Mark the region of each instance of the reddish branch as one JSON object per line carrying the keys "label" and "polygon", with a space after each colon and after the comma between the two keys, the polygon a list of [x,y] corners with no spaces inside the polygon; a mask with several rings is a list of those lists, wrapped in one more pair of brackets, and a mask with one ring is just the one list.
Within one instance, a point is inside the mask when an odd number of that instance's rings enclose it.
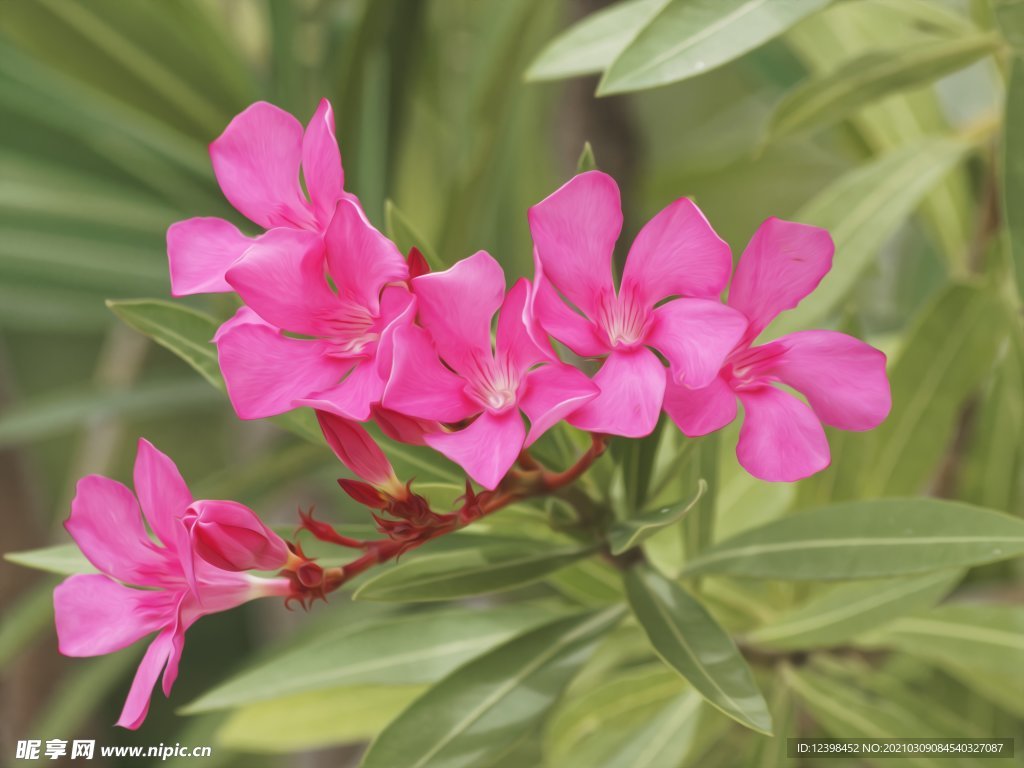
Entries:
{"label": "reddish branch", "polygon": [[[375,540],[358,540],[338,534],[332,526],[313,518],[312,513],[300,513],[301,529],[308,530],[319,540],[350,548],[362,549],[364,554],[342,566],[324,569],[304,558],[308,565],[293,573],[292,579],[298,599],[303,602],[324,597],[358,575],[378,564],[393,560],[405,552],[431,540],[458,530],[483,517],[523,499],[551,494],[573,483],[603,454],[607,446],[607,436],[594,434],[589,448],[574,464],[564,471],[556,472],[546,468],[525,450],[518,460],[519,469],[513,469],[494,490],[477,493],[467,484],[466,494],[460,497],[461,506],[452,513],[435,513],[423,497],[410,493],[405,499],[381,498],[380,515],[374,515],[378,528],[388,538]],[[294,546],[298,556],[303,557],[299,548]]]}

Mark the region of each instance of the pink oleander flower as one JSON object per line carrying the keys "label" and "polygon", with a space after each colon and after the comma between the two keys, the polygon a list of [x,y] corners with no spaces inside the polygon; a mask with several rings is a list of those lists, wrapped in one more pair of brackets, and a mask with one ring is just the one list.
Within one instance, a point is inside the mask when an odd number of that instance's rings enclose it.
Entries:
{"label": "pink oleander flower", "polygon": [[[339,200],[356,198],[343,190],[344,176],[335,135],[334,118],[330,103],[325,98],[320,104],[306,129],[290,114],[266,102],[254,103],[233,119],[219,138],[210,144],[210,155],[215,175],[225,196],[238,211],[263,229],[285,228],[322,233],[329,224]],[[259,239],[245,236],[231,223],[219,218],[198,217],[176,223],[168,229],[167,242],[172,291],[175,296],[209,292],[227,292],[233,289],[223,277],[231,264]],[[308,197],[300,183],[300,169]]]}
{"label": "pink oleander flower", "polygon": [[[642,228],[629,251],[618,291],[612,277],[612,255],[623,221],[618,187],[611,177],[595,170],[578,175],[528,211],[535,248],[537,278],[532,310],[543,329],[583,358],[604,358],[594,380],[601,393],[566,419],[575,427],[593,432],[635,437],[647,436],[658,422],[668,381],[692,388],[705,387],[716,375],[728,353],[740,339],[747,325],[742,315],[718,302],[731,270],[731,253],[692,201],[680,198],[661,211]],[[655,352],[669,362],[668,370]]]}
{"label": "pink oleander flower", "polygon": [[[134,730],[145,720],[153,687],[163,671],[163,692],[168,695],[177,676],[186,630],[203,615],[231,609],[257,597],[290,595],[290,582],[284,578],[261,578],[223,569],[202,558],[206,552],[188,530],[188,519],[209,519],[229,504],[232,521],[249,532],[259,530],[260,567],[281,568],[289,556],[286,544],[260,523],[253,512],[233,502],[194,501],[174,463],[144,439],[139,441],[133,478],[138,499],[122,484],[97,474],[80,479],[66,528],[99,574],[72,575],[54,591],[55,618],[60,650],[65,656],[95,656],[117,651],[152,633],[157,633],[141,662],[117,724]],[[214,538],[221,553],[253,550],[254,540],[244,532],[237,548],[230,540],[231,531],[222,526]],[[153,536],[145,529],[143,514]]]}
{"label": "pink oleander flower", "polygon": [[[728,304],[748,317],[749,328],[709,385],[696,390],[670,385],[664,407],[683,432],[690,436],[704,435],[728,425],[737,415],[737,398],[745,408],[737,449],[738,460],[753,476],[770,481],[795,481],[825,469],[831,458],[822,423],[844,430],[860,431],[874,428],[886,418],[892,404],[884,354],[866,343],[839,332],[823,330],[799,331],[757,346],[752,343],[780,312],[794,307],[814,290],[830,269],[834,247],[826,230],[771,218],[760,227],[744,251],[732,281]],[[783,384],[805,396],[807,404],[774,384]]]}
{"label": "pink oleander flower", "polygon": [[403,314],[413,299],[406,285],[409,275],[407,263],[395,245],[368,223],[355,203],[342,199],[323,237],[300,230],[279,229],[268,232],[227,270],[226,279],[246,304],[216,333],[219,361],[231,402],[241,419],[263,418],[306,405],[364,422],[384,391],[383,364],[376,359],[384,331]]}
{"label": "pink oleander flower", "polygon": [[[515,462],[523,447],[531,445],[542,433],[597,395],[597,388],[578,370],[561,362],[535,341],[528,312],[529,281],[519,280],[506,295],[502,268],[490,255],[481,251],[443,272],[418,276],[412,281],[420,325],[399,325],[393,333],[393,364],[382,402],[385,408],[410,416],[455,425],[473,418],[467,426],[424,435],[425,443],[457,463],[479,484],[492,490]],[[491,327],[494,315],[498,313],[496,339],[492,346]],[[531,421],[527,435],[521,412]]]}

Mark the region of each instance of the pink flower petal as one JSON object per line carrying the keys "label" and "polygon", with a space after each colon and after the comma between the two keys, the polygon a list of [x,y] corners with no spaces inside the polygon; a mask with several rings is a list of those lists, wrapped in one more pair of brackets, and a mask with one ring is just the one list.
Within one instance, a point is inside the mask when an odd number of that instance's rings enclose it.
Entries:
{"label": "pink flower petal", "polygon": [[632,437],[642,437],[654,430],[661,412],[667,376],[667,371],[655,355],[645,347],[616,352],[609,355],[592,381],[601,389],[598,397],[585,404],[566,419],[570,424],[587,431]]}
{"label": "pink flower petal", "polygon": [[669,360],[673,380],[695,389],[707,386],[716,378],[726,358],[743,336],[747,323],[742,314],[715,301],[696,299],[676,299],[654,309],[652,326],[647,334],[646,343],[655,348]]}
{"label": "pink flower petal", "polygon": [[346,199],[339,202],[325,236],[328,269],[342,298],[349,300],[375,314],[379,311],[381,293],[387,283],[405,282],[409,276],[407,262],[395,245],[367,221],[356,203]]}
{"label": "pink flower petal", "polygon": [[228,292],[234,290],[225,280],[225,271],[257,240],[245,236],[232,224],[219,218],[202,217],[176,222],[168,228],[166,237],[172,296],[182,296],[201,293]]}
{"label": "pink flower petal", "polygon": [[785,383],[805,395],[820,420],[827,425],[846,430],[861,431],[876,427],[887,417],[891,406],[890,386],[886,374],[886,357],[882,352],[859,340],[838,332],[822,330],[795,332],[774,342],[785,346],[785,352],[776,358],[769,370]]}
{"label": "pink flower petal", "polygon": [[533,312],[540,326],[576,354],[585,357],[593,357],[607,354],[611,349],[600,336],[596,325],[567,306],[547,280],[538,276],[533,295]]}
{"label": "pink flower petal", "polygon": [[426,435],[427,444],[461,466],[473,480],[488,490],[493,490],[513,465],[524,445],[525,427],[518,409],[512,408],[500,414],[485,412],[466,428],[455,432]]}
{"label": "pink flower petal", "polygon": [[325,229],[334,213],[336,203],[344,194],[344,177],[340,153],[335,133],[335,122],[332,108],[328,99],[322,99],[304,134],[302,144],[302,171],[311,202],[321,229]]}
{"label": "pink flower petal", "polygon": [[237,210],[254,222],[266,228],[280,227],[315,228],[316,222],[301,190],[299,175],[302,153],[303,131],[301,124],[292,115],[266,102],[257,102],[235,117],[220,136],[210,146],[210,154],[215,175],[225,196]]}
{"label": "pink flower petal", "polygon": [[306,406],[325,411],[355,421],[366,421],[370,416],[372,404],[379,403],[384,393],[385,383],[373,361],[365,360],[358,363],[341,382],[332,387],[296,399],[294,406]]}
{"label": "pink flower petal", "polygon": [[147,440],[139,438],[133,477],[135,491],[149,526],[167,548],[175,549],[177,536],[177,523],[193,500],[190,491],[173,461],[157,449]]}
{"label": "pink flower petal", "polygon": [[173,640],[171,631],[164,631],[157,635],[147,650],[138,668],[117,725],[133,730],[137,729],[145,719],[148,711],[153,689],[172,652]]}
{"label": "pink flower petal", "polygon": [[821,423],[810,408],[792,395],[770,386],[741,391],[737,393],[746,411],[737,446],[737,456],[741,465],[751,474],[763,480],[791,482],[807,477],[827,467],[830,461],[829,446]]}
{"label": "pink flower petal", "polygon": [[736,395],[722,377],[715,377],[708,386],[700,389],[691,389],[670,379],[667,383],[664,402],[664,410],[684,434],[691,438],[708,434],[722,428],[734,420],[738,411]]}
{"label": "pink flower petal", "polygon": [[176,602],[174,595],[166,590],[149,590],[128,588],[101,574],[78,574],[69,577],[54,589],[55,620],[60,652],[66,656],[85,657],[107,654],[122,649],[164,626],[173,619]]}
{"label": "pink flower petal", "polygon": [[120,483],[100,475],[90,475],[79,480],[71,507],[71,514],[64,526],[90,562],[102,572],[127,583],[148,586],[162,584],[170,573],[171,561],[167,553],[151,541],[143,525],[141,513],[135,497],[129,489]]}
{"label": "pink flower petal", "polygon": [[392,371],[382,399],[382,405],[387,409],[415,418],[452,423],[468,418],[480,410],[480,406],[469,399],[465,392],[465,381],[440,363],[430,337],[422,327],[407,325],[399,328],[394,332],[394,350]]}
{"label": "pink flower petal", "polygon": [[[417,304],[415,296],[403,288],[396,286],[390,286],[382,293],[382,314],[380,322],[384,326],[375,350],[374,361],[378,374],[385,382],[390,379],[393,365],[395,335],[399,329],[412,325],[416,316]],[[395,299],[401,293],[401,300]],[[429,343],[433,348],[433,341]]]}
{"label": "pink flower petal", "polygon": [[834,246],[827,230],[769,217],[759,228],[744,251],[732,280],[728,302],[730,306],[744,313],[750,322],[747,337],[751,341],[782,311],[796,307],[799,302],[814,290],[831,267]]}
{"label": "pink flower petal", "polygon": [[440,431],[440,425],[435,421],[429,421],[407,416],[378,405],[372,408],[372,416],[384,435],[399,442],[412,445],[425,445],[425,435]]}
{"label": "pink flower petal", "polygon": [[169,697],[174,683],[178,676],[180,663],[184,648],[184,630],[176,628],[172,636],[171,652],[169,653],[167,662],[164,668],[161,687],[165,697]]}
{"label": "pink flower petal", "polygon": [[259,321],[245,307],[222,326],[216,338],[219,362],[229,397],[240,419],[256,419],[276,415],[293,409],[295,401],[321,391],[338,382],[353,365],[354,360],[329,356],[323,342],[286,337],[273,327]]}
{"label": "pink flower petal", "polygon": [[612,260],[614,246],[622,228],[622,213],[618,187],[612,177],[598,171],[589,171],[576,176],[545,199],[531,208],[528,217],[536,252],[543,265],[544,273],[557,289],[589,317],[594,317],[602,296],[613,295]]}
{"label": "pink flower petal", "polygon": [[587,376],[577,369],[561,363],[552,363],[538,368],[528,374],[520,394],[519,405],[530,420],[530,428],[526,446],[532,445],[543,433],[583,405],[597,397],[599,389]]}
{"label": "pink flower petal", "polygon": [[236,290],[246,304],[268,323],[291,332],[315,336],[332,336],[331,316],[340,311],[340,303],[326,281],[323,242],[315,233],[291,229],[275,229],[267,233],[226,272],[227,282]]}
{"label": "pink flower petal", "polygon": [[530,331],[529,299],[530,287],[528,280],[520,279],[507,294],[501,308],[498,320],[495,346],[497,360],[502,361],[507,360],[512,371],[521,373],[538,363],[551,357],[550,348],[547,353],[537,345]]}
{"label": "pink flower petal", "polygon": [[622,291],[633,291],[643,305],[650,306],[669,296],[685,296],[703,298],[716,298],[726,286],[732,267],[731,251],[728,245],[716,234],[703,214],[691,200],[683,198],[674,202],[661,211],[642,228],[630,249],[623,272]]}
{"label": "pink flower petal", "polygon": [[482,361],[492,360],[491,331],[491,320],[502,303],[505,293],[505,279],[501,266],[486,252],[481,251],[458,262],[447,270],[420,276],[413,280],[413,291],[417,298],[419,321],[429,332],[438,352],[446,363],[462,375],[469,375],[476,371]]}

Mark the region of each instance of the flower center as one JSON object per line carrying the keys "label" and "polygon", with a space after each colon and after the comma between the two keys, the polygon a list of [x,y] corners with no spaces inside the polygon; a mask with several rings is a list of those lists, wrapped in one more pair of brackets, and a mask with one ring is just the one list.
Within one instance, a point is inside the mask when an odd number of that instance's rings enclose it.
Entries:
{"label": "flower center", "polygon": [[734,390],[755,388],[776,380],[775,376],[770,372],[773,364],[778,357],[785,352],[785,346],[777,342],[773,342],[761,346],[751,347],[739,347],[730,354],[723,367],[726,377]]}
{"label": "flower center", "polygon": [[359,356],[379,340],[377,325],[378,318],[359,305],[345,302],[324,321],[330,330],[323,339],[330,344],[332,353],[344,357]]}
{"label": "flower center", "polygon": [[491,361],[490,365],[481,365],[473,378],[473,383],[467,387],[468,393],[487,410],[495,414],[503,412],[515,406],[518,401],[518,393],[519,381],[518,376],[507,367],[495,361]]}
{"label": "flower center", "polygon": [[633,297],[627,293],[623,293],[618,296],[611,295],[602,297],[599,309],[599,323],[603,330],[610,346],[620,348],[630,348],[638,345],[645,338],[650,313],[647,309],[635,301]]}

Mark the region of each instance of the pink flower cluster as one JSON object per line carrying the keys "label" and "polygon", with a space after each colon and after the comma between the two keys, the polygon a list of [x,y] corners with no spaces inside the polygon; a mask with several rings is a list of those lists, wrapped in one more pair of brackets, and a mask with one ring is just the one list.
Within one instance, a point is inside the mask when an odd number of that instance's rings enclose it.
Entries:
{"label": "pink flower cluster", "polygon": [[[167,238],[174,293],[235,290],[245,304],[215,335],[220,364],[235,411],[243,419],[262,418],[307,405],[358,422],[375,419],[392,438],[430,446],[462,466],[472,479],[492,490],[528,446],[560,419],[589,432],[638,438],[653,432],[662,411],[688,436],[704,435],[731,423],[741,402],[745,416],[736,452],[746,470],[767,481],[792,481],[814,474],[830,463],[823,424],[849,430],[869,430],[885,419],[891,403],[883,353],[858,340],[834,331],[805,331],[759,345],[754,341],[778,313],[795,306],[816,287],[831,266],[833,247],[827,231],[771,218],[756,232],[733,274],[731,252],[692,201],[680,198],[644,225],[630,248],[618,286],[613,276],[613,252],[623,224],[618,187],[608,175],[595,171],[580,174],[528,211],[536,254],[534,281],[519,280],[508,291],[500,264],[482,251],[439,273],[427,273],[419,260],[409,260],[368,221],[355,197],[343,190],[343,175],[330,106],[323,100],[305,132],[295,118],[267,103],[257,103],[235,118],[211,147],[214,169],[225,195],[239,211],[268,231],[251,240],[220,219],[193,219],[172,225]],[[572,365],[560,358],[552,338],[574,354]]]}
{"label": "pink flower cluster", "polygon": [[[814,474],[830,463],[823,424],[846,430],[868,430],[884,420],[891,403],[883,353],[858,340],[834,331],[806,331],[755,344],[772,320],[814,290],[831,266],[833,243],[822,229],[769,218],[755,234],[734,271],[730,252],[692,200],[676,200],[647,223],[631,244],[620,281],[613,276],[613,252],[622,227],[619,191],[611,177],[595,171],[580,174],[529,210],[536,275],[508,286],[499,262],[483,251],[433,274],[415,251],[407,257],[369,222],[356,198],[346,191],[330,105],[323,100],[307,128],[275,106],[257,102],[235,118],[210,148],[214,171],[228,201],[265,232],[250,238],[222,219],[196,218],[171,225],[167,240],[173,294],[235,291],[244,304],[214,337],[230,400],[241,419],[263,418],[304,406],[314,407],[329,447],[363,481],[341,480],[348,494],[376,510],[382,541],[349,540],[305,513],[301,526],[323,540],[364,551],[362,556],[330,574],[268,529],[250,509],[234,501],[194,500],[172,461],[143,439],[139,444],[134,479],[136,493],[105,476],[81,479],[66,528],[100,574],[72,575],[54,591],[60,651],[73,657],[111,653],[155,632],[136,675],[118,724],[135,729],[145,718],[153,688],[161,674],[165,695],[175,682],[186,629],[201,617],[268,595],[312,601],[367,568],[459,527],[513,500],[570,482],[603,452],[606,435],[640,438],[653,432],[663,412],[688,436],[708,435],[735,420],[740,402],[745,413],[736,453],[742,466],[761,479],[790,482]],[[398,480],[385,455],[359,423],[372,420],[392,439],[431,447],[458,464],[488,492],[477,494],[468,484],[461,511],[439,514]],[[534,487],[490,494],[534,441],[561,420],[592,433],[593,448],[574,469],[554,474],[534,464]],[[275,578],[259,578],[246,571],[281,571]]]}

